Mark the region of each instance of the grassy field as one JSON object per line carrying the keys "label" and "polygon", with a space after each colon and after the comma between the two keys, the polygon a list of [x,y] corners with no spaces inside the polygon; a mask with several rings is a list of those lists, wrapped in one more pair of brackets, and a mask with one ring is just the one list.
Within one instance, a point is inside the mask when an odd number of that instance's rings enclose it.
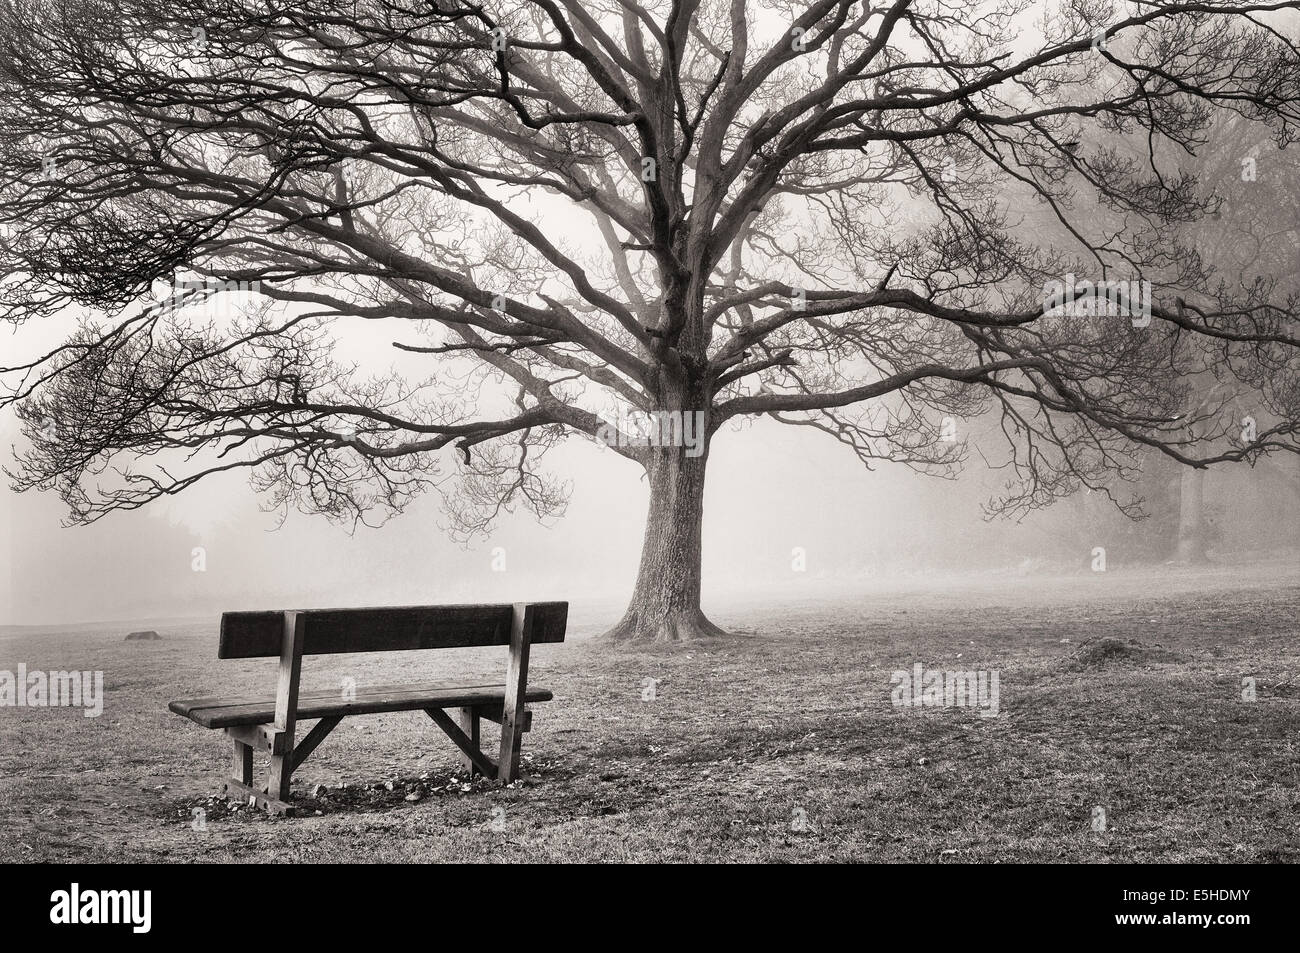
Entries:
{"label": "grassy field", "polygon": [[[168,699],[205,694],[270,693],[271,665],[215,660],[215,624],[157,626],[162,642],[123,642],[128,626],[0,631],[0,668],[104,670],[107,702],[101,718],[68,709],[0,708],[0,861],[562,861],[1259,862],[1300,860],[1300,593],[1295,565],[1262,570],[977,580],[919,589],[875,587],[856,596],[711,607],[714,620],[744,635],[731,641],[676,650],[612,651],[590,639],[610,618],[575,605],[569,643],[535,648],[532,681],[555,692],[524,741],[529,777],[509,789],[456,777],[453,747],[420,712],[346,719],[294,779],[307,816],[285,819],[231,809],[211,798],[229,762],[226,739],[167,712]],[[307,659],[303,688],[438,678],[500,672],[500,652],[457,651]],[[891,673],[918,662],[929,668],[998,670],[1001,715],[985,719],[969,708],[900,708],[891,704]],[[1255,678],[1255,701],[1241,698],[1244,677]],[[1096,807],[1105,810],[1106,831],[1092,830]],[[657,679],[653,700],[642,700],[646,678]],[[193,809],[203,808],[206,830],[194,830]]]}

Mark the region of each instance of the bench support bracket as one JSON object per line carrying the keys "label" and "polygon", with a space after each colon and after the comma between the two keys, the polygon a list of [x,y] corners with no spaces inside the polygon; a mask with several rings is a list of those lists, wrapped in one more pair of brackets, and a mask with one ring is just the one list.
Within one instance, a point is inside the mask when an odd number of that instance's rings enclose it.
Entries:
{"label": "bench support bracket", "polygon": [[241,725],[224,728],[225,733],[238,743],[243,743],[256,752],[271,754],[286,754],[291,748],[291,742],[288,736],[267,725]]}
{"label": "bench support bracket", "polygon": [[343,715],[334,717],[322,718],[303,738],[293,750],[292,759],[292,770],[296,771],[301,765],[342,720]]}
{"label": "bench support bracket", "polygon": [[452,717],[441,708],[429,708],[424,711],[448,736],[461,750],[464,756],[486,777],[494,779],[498,776],[498,766],[493,762],[480,750],[477,741],[465,733]]}

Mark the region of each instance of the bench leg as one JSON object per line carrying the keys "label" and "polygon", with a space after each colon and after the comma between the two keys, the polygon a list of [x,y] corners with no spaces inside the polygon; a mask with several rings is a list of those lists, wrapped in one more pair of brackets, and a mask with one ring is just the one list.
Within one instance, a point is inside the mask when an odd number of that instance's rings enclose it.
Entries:
{"label": "bench leg", "polygon": [[[457,710],[457,720],[461,729],[476,749],[481,747],[481,720],[477,709],[470,707],[462,707]],[[469,773],[471,777],[482,772],[468,754],[462,751],[460,757],[462,767]]]}
{"label": "bench leg", "polygon": [[531,638],[534,616],[534,607],[520,603],[514,605],[501,724],[501,739],[497,778],[507,784],[518,780],[523,728],[526,715],[526,690]]}
{"label": "bench leg", "polygon": [[273,792],[269,794],[253,787],[253,764],[254,746],[237,738],[232,738],[233,747],[232,776],[222,785],[222,795],[243,803],[251,803],[274,814],[289,814],[292,807]]}
{"label": "bench leg", "polygon": [[252,746],[237,739],[233,739],[233,764],[232,779],[244,785],[251,785],[253,774],[253,751]]}
{"label": "bench leg", "polygon": [[270,768],[268,779],[267,793],[269,797],[282,801],[287,801],[290,794],[290,786],[293,767],[293,756],[291,752],[285,755],[273,755],[270,760]]}
{"label": "bench leg", "polygon": [[283,630],[275,713],[271,728],[275,735],[275,744],[272,755],[267,791],[268,797],[284,802],[289,799],[291,778],[294,768],[294,742],[305,625],[303,616],[295,611],[284,611],[283,616]]}

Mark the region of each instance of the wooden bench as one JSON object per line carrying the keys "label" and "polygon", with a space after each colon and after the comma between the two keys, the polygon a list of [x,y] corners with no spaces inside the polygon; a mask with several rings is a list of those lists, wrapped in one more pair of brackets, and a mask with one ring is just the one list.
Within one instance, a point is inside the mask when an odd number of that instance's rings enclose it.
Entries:
{"label": "wooden bench", "polygon": [[[509,783],[518,777],[522,734],[530,729],[531,715],[525,704],[552,700],[552,692],[526,685],[530,645],[564,641],[568,603],[560,602],[516,604],[231,612],[222,615],[218,659],[279,658],[278,685],[274,697],[255,698],[207,697],[169,702],[170,710],[210,729],[223,729],[233,743],[233,776],[223,786],[224,795],[249,800],[273,813],[288,814],[292,774],[345,716],[394,711],[422,710],[457,744],[467,770]],[[474,646],[509,646],[505,683],[482,685],[410,684],[299,694],[303,655],[401,651]],[[493,762],[480,748],[480,724],[483,718],[502,726],[498,762]],[[264,791],[253,787],[253,751],[270,755],[269,779]],[[297,721],[319,720],[295,746]]]}

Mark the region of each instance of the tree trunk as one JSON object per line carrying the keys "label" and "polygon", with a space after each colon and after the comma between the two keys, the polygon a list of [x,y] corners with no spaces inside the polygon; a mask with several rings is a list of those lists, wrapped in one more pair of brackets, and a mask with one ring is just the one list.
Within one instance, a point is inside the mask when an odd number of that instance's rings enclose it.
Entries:
{"label": "tree trunk", "polygon": [[650,490],[650,500],[639,570],[632,599],[622,620],[605,637],[618,641],[681,642],[728,634],[707,620],[701,609],[702,539],[703,500],[708,449],[705,443],[699,456],[687,456],[687,447],[650,447],[647,473]]}
{"label": "tree trunk", "polygon": [[1208,562],[1204,514],[1204,482],[1205,470],[1198,468],[1184,468],[1180,481],[1179,526],[1175,560],[1180,563],[1201,564]]}

